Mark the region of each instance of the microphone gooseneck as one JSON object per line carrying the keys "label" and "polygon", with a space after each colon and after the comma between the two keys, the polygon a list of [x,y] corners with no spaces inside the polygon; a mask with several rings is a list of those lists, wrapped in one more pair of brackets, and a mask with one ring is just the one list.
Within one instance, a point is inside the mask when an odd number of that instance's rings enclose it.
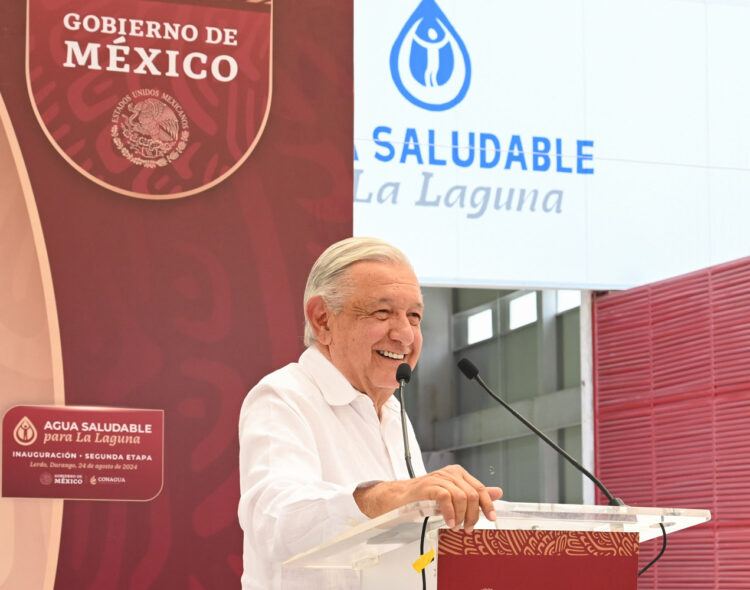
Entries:
{"label": "microphone gooseneck", "polygon": [[474,380],[492,397],[509,411],[513,415],[563,457],[580,472],[591,480],[599,488],[609,501],[609,505],[614,506],[625,506],[624,501],[612,495],[602,482],[563,449],[549,438],[535,426],[520,414],[489,388],[479,375],[479,371],[475,365],[469,360],[465,358],[458,362],[458,366],[461,372],[470,380]]}
{"label": "microphone gooseneck", "polygon": [[405,454],[405,458],[406,464],[410,478],[416,477],[412,466],[408,437],[406,412],[405,409],[405,385],[410,381],[412,372],[411,366],[407,363],[401,363],[397,369],[396,374],[396,378],[399,384],[400,403],[402,430]]}

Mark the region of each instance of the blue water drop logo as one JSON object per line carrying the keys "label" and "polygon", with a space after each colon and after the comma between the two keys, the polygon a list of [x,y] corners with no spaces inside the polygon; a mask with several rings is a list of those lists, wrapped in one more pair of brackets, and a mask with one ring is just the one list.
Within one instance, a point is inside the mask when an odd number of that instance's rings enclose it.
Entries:
{"label": "blue water drop logo", "polygon": [[471,66],[468,52],[462,39],[434,0],[421,0],[420,4],[408,19],[398,36],[391,50],[390,61],[391,74],[396,86],[403,96],[416,105],[427,110],[440,111],[450,109],[463,99],[469,87],[471,75]]}

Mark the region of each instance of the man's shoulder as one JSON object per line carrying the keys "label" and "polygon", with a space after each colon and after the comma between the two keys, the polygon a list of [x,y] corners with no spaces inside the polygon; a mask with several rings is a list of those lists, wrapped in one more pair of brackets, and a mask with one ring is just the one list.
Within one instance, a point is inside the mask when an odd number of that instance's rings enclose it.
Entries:
{"label": "man's shoulder", "polygon": [[308,350],[303,353],[298,362],[292,362],[264,376],[250,391],[247,396],[246,402],[255,397],[266,395],[278,395],[290,401],[297,399],[305,399],[309,400],[319,397],[320,391],[318,380],[315,375],[316,369],[316,355],[317,351]]}
{"label": "man's shoulder", "polygon": [[303,369],[297,362],[291,363],[272,372],[263,377],[250,391],[248,396],[257,395],[261,393],[270,391],[285,395],[305,394],[309,394],[310,389],[315,387],[314,380]]}
{"label": "man's shoulder", "polygon": [[303,353],[298,362],[289,364],[263,377],[249,392],[243,405],[243,410],[250,405],[257,406],[267,402],[284,404],[302,413],[349,404],[357,394],[344,377],[319,350],[311,346]]}

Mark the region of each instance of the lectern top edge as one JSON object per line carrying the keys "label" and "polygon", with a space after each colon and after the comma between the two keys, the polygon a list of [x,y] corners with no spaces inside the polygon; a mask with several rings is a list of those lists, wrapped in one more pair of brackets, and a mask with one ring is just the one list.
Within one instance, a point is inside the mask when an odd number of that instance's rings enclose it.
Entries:
{"label": "lectern top edge", "polygon": [[[499,500],[494,503],[497,519],[493,523],[481,516],[474,529],[541,530],[610,532],[638,533],[640,543],[661,535],[660,524],[663,524],[668,534],[706,522],[712,517],[709,510],[645,507],[584,505],[510,502]],[[358,564],[367,563],[420,538],[423,518],[430,517],[429,529],[433,530],[445,525],[436,502],[423,501],[404,506],[354,527],[329,541],[287,560],[284,567],[320,567],[359,568]]]}

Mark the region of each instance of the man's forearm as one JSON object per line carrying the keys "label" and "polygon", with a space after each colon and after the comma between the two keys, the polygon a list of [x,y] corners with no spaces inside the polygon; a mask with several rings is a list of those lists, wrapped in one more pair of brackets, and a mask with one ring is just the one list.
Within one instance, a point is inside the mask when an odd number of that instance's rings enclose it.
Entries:
{"label": "man's forearm", "polygon": [[495,521],[496,516],[492,502],[503,496],[500,488],[485,486],[460,466],[452,465],[417,478],[406,480],[383,482],[367,487],[358,487],[353,494],[355,502],[362,513],[372,518],[409,503],[424,500],[436,500],[448,527],[457,530],[462,524],[467,532],[471,532],[481,510],[489,520]]}
{"label": "man's forearm", "polygon": [[404,498],[404,493],[407,481],[390,481],[388,482],[378,482],[371,485],[366,485],[357,487],[354,492],[354,499],[361,512],[370,518],[374,518],[410,502]]}

